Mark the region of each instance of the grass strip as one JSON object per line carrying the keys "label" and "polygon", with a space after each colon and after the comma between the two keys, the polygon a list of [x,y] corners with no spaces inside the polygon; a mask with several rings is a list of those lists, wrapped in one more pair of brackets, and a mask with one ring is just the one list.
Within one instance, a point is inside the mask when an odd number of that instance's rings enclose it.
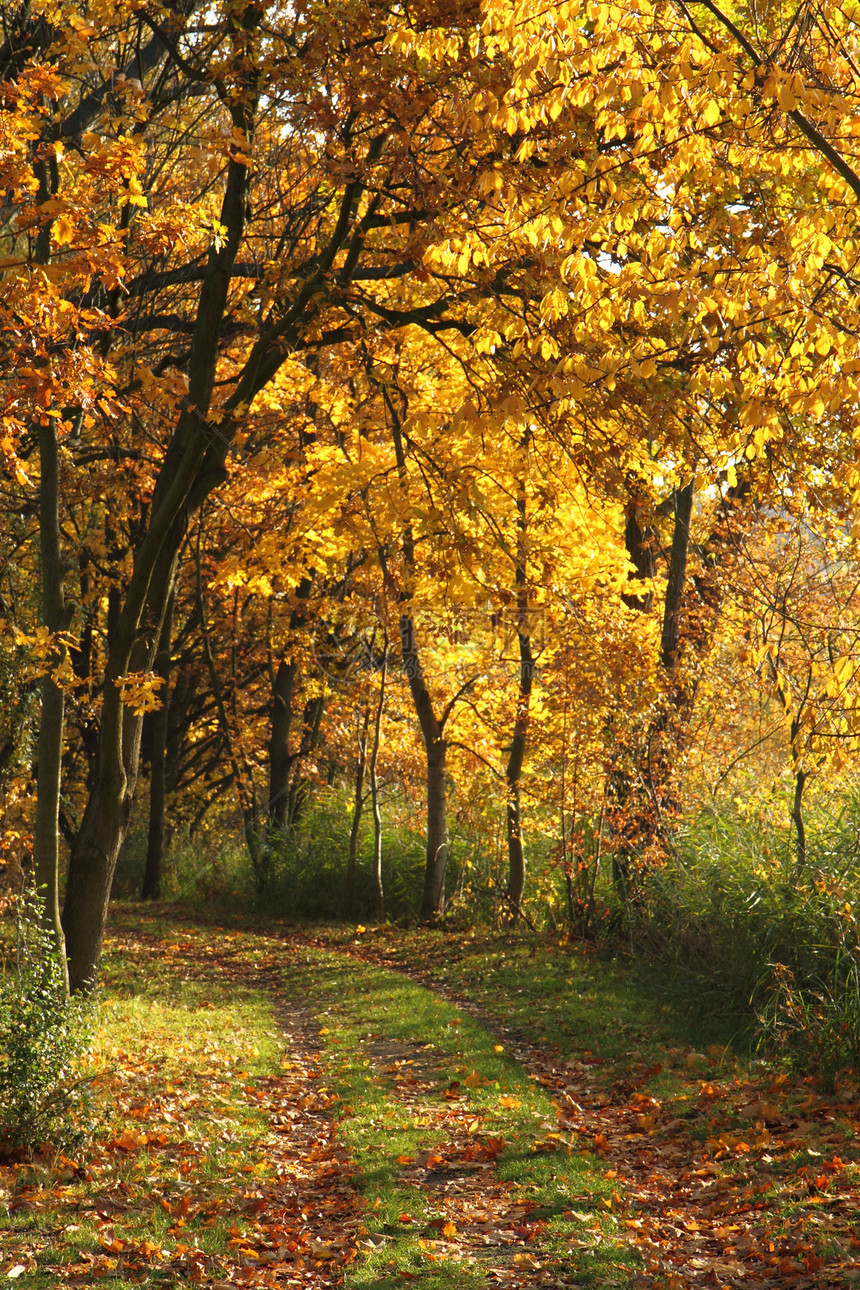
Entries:
{"label": "grass strip", "polygon": [[[851,1284],[860,1276],[860,1240],[856,1239],[860,1169],[860,1121],[857,1074],[847,1070],[830,1093],[766,1060],[750,1058],[743,1040],[736,1055],[719,1021],[710,1025],[707,1000],[676,1013],[622,962],[569,944],[558,945],[526,936],[458,935],[422,930],[393,934],[386,928],[347,933],[343,928],[329,932],[331,942],[411,970],[452,996],[470,1000],[549,1055],[547,1075],[553,1083],[553,1067],[580,1066],[577,1083],[593,1108],[605,1107],[605,1123],[615,1123],[610,1157],[627,1179],[638,1173],[645,1158],[673,1177],[671,1205],[694,1230],[697,1220],[726,1253],[707,1252],[717,1275],[737,1275],[738,1255],[749,1249],[756,1260],[783,1275],[829,1276],[828,1283]],[[663,1206],[643,1195],[631,1212],[631,1230],[641,1235],[649,1273],[660,1272]],[[663,1273],[669,1280],[680,1275],[669,1262]]]}
{"label": "grass strip", "polygon": [[301,991],[319,1013],[329,1082],[343,1103],[341,1129],[367,1203],[365,1257],[348,1270],[347,1285],[383,1290],[416,1278],[429,1290],[488,1285],[489,1273],[502,1274],[506,1284],[599,1285],[625,1284],[639,1258],[623,1237],[623,1199],[596,1155],[559,1135],[556,1109],[548,1095],[483,1025],[404,975],[310,946],[291,958],[287,973],[288,989]]}
{"label": "grass strip", "polygon": [[199,944],[174,928],[171,937],[112,941],[106,952],[95,1026],[93,1101],[101,1117],[90,1140],[73,1159],[45,1150],[30,1158],[22,1157],[0,1169],[0,1204],[4,1205],[2,1274],[33,1290],[98,1283],[113,1290],[128,1290],[141,1284],[174,1285],[185,1278],[214,1284],[226,1277],[255,1226],[242,1201],[273,1178],[268,1118],[257,1094],[260,1083],[277,1071],[283,1049],[268,992],[244,986],[206,967]]}

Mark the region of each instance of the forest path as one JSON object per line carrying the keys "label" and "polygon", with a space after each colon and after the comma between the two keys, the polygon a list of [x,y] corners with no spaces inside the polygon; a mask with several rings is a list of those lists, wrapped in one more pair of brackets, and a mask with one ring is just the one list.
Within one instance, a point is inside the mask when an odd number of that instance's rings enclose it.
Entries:
{"label": "forest path", "polygon": [[[613,1188],[602,1215],[571,1198],[572,1241],[584,1253],[606,1241],[629,1244],[642,1260],[639,1269],[595,1277],[592,1285],[682,1290],[692,1287],[806,1290],[860,1284],[860,1171],[855,1134],[860,1132],[857,1086],[849,1076],[835,1094],[826,1095],[806,1081],[794,1084],[781,1072],[762,1063],[754,1073],[722,1061],[723,1053],[668,1050],[662,1062],[614,1062],[590,1052],[560,1052],[557,1046],[537,1043],[505,1020],[503,991],[496,1009],[488,1010],[486,987],[480,1003],[452,985],[437,956],[435,971],[400,942],[394,955],[380,943],[356,938],[346,949],[354,958],[403,974],[484,1025],[551,1098],[557,1117],[556,1132],[535,1145],[537,1150],[573,1151],[594,1157]],[[664,1075],[674,1066],[673,1089],[667,1094]],[[539,1284],[534,1271],[522,1284]],[[539,1241],[532,1245],[539,1268]]]}
{"label": "forest path", "polygon": [[654,1033],[655,1017],[612,964],[523,938],[459,939],[448,933],[215,927],[193,922],[170,908],[118,909],[106,956],[99,1024],[108,1030],[97,1093],[110,1118],[76,1161],[49,1153],[0,1161],[0,1197],[7,1209],[0,1274],[34,1290],[99,1283],[109,1290],[194,1283],[215,1290],[236,1286],[321,1290],[344,1284],[350,1290],[478,1290],[580,1287],[584,1290],[846,1289],[860,1282],[860,1114],[856,1081],[846,1076],[830,1094],[766,1065],[676,1046]]}

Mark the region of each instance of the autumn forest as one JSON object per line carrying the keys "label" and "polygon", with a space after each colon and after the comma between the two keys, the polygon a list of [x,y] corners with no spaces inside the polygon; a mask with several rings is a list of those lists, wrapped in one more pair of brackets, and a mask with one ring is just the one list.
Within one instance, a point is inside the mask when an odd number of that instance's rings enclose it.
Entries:
{"label": "autumn forest", "polygon": [[[148,774],[150,812],[196,822],[225,800],[243,815],[250,863],[264,886],[278,839],[319,786],[366,776],[392,784],[426,815],[427,859],[419,911],[431,919],[443,909],[451,806],[476,828],[505,833],[510,916],[525,898],[523,840],[532,829],[557,833],[561,872],[576,862],[577,819],[598,820],[623,882],[656,864],[684,801],[775,780],[793,799],[798,871],[804,867],[804,781],[851,763],[855,656],[852,515],[856,397],[854,90],[851,17],[840,9],[773,15],[747,32],[713,6],[526,10],[230,7],[107,5],[70,13],[48,3],[7,14],[3,67],[4,788],[11,847],[32,830],[35,872],[55,892],[60,841],[69,854],[63,923],[74,987],[93,973],[115,861]],[[148,882],[159,885],[156,836]]]}
{"label": "autumn forest", "polygon": [[132,826],[146,855],[143,894],[161,893],[165,839],[239,828],[256,892],[266,895],[291,834],[333,793],[354,827],[343,860],[342,913],[354,902],[357,864],[384,913],[383,836],[391,819],[424,833],[425,860],[401,895],[405,911],[430,922],[485,885],[498,920],[593,924],[605,876],[617,901],[636,902],[693,817],[722,807],[783,837],[782,871],[802,882],[815,868],[805,815],[816,800],[850,802],[856,761],[858,398],[858,54],[852,5],[600,4],[232,4],[28,1],[4,7],[0,59],[2,343],[2,797],[7,862],[32,866],[76,990],[93,983],[116,863]]}
{"label": "autumn forest", "polygon": [[[621,1153],[597,1189],[589,1259],[622,1211],[621,1182],[662,1129],[657,1071],[688,1065],[712,1111],[707,1161],[778,1159],[788,1115],[735,1074],[756,1128],[723,1142],[718,1111],[731,1043],[837,1095],[860,1066],[860,4],[855,0],[552,0],[5,0],[0,15],[0,906],[0,949],[39,943],[35,995],[0,984],[0,1087],[48,1090],[21,1110],[22,1147],[0,1133],[0,1184],[51,1127],[64,1065],[67,1027],[97,991],[194,990],[219,965],[199,1004],[234,1019],[206,1032],[205,1105],[226,1066],[266,1060],[266,1022],[237,1010],[252,977],[283,967],[274,940],[229,941],[230,917],[297,925],[290,987],[314,1001],[317,1033],[400,1073],[407,1062],[431,1086],[430,1048],[453,1053],[435,1111],[410,1110],[412,1130],[445,1123],[460,1145],[403,1137],[382,1244],[412,1223],[411,1169],[427,1188],[498,1169],[511,1135],[533,1133],[537,1156],[586,1136],[593,1160]],[[341,1284],[331,1269],[367,1259],[357,1208],[338,1236],[298,1236],[306,1211],[259,1236],[269,1192],[248,1193],[248,1227],[226,1229],[223,1267],[182,1241],[195,1213],[164,1183],[162,1244],[100,1226],[88,1261],[60,1278],[183,1276],[209,1285],[270,1284],[305,1259],[311,1284]],[[622,1036],[636,1024],[592,965],[605,953],[655,974],[670,1005],[718,1027],[698,1045],[623,1068],[626,1137],[595,1094],[598,1066],[630,1059],[586,1014],[594,990]],[[361,1168],[365,1138],[324,1145],[309,1129],[339,1098],[361,1120],[353,1070],[314,1085],[319,1040],[296,1018],[277,1073],[224,1082],[241,1097],[257,1077],[276,1125],[301,1105],[319,1211],[343,1213],[341,1149]],[[169,1151],[182,1073],[163,1088],[128,1038],[116,1100],[131,1115],[102,1156]],[[763,1285],[812,1285],[824,1258],[842,1286],[849,1244],[806,1244],[805,1217],[793,1237],[759,1236]],[[539,1237],[555,1202],[530,1173],[509,1227],[504,1189],[475,1198],[519,1251]],[[679,1281],[636,1216],[622,1221],[639,1251],[631,1285],[692,1286],[697,1246]],[[440,1210],[401,1264],[406,1279],[458,1247],[462,1210]],[[522,1014],[517,1033],[468,1031],[455,1000],[496,1008],[484,985],[493,972]],[[846,1166],[823,1128],[813,1192],[848,1186]],[[716,1222],[709,1286],[750,1252]],[[505,1064],[525,1032],[544,1101]],[[223,930],[167,933],[159,922],[191,909]],[[91,1152],[88,1176],[65,1155],[68,1184],[109,1189]],[[671,1120],[667,1153],[691,1159],[684,1110]],[[432,1004],[397,977],[421,967],[442,991]],[[578,1102],[550,1062],[574,1044]],[[7,1277],[54,1265],[22,1245]],[[412,1047],[377,1002],[383,972]],[[570,969],[574,954],[586,981],[555,1014]],[[527,1259],[506,1285],[540,1283]],[[678,1172],[676,1204],[700,1215]],[[622,1285],[608,1270],[569,1284]],[[231,1195],[256,1167],[236,1162]],[[350,954],[349,990],[331,964]]]}

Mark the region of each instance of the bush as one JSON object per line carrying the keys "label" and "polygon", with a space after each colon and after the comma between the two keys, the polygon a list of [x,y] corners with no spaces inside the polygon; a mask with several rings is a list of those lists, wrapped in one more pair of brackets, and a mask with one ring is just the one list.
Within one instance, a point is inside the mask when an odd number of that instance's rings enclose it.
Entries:
{"label": "bush", "polygon": [[67,998],[64,974],[51,933],[38,921],[39,904],[33,892],[12,898],[8,910],[12,932],[0,985],[0,1149],[34,1148],[46,1142],[69,1149],[81,1141],[90,1126],[88,1079],[83,1066],[90,1039],[90,1006],[85,1000]]}

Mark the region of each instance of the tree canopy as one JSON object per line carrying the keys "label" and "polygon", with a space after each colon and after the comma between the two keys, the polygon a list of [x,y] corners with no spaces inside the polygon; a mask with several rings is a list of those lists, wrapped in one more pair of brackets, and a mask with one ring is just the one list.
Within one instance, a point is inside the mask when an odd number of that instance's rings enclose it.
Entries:
{"label": "tree canopy", "polygon": [[[487,841],[500,826],[507,843],[509,916],[521,915],[529,829],[552,840],[570,885],[581,820],[613,846],[620,882],[657,863],[684,796],[724,783],[747,748],[779,746],[789,773],[802,864],[802,792],[809,774],[847,766],[855,749],[856,451],[860,333],[857,286],[860,109],[854,4],[602,3],[289,3],[23,0],[4,14],[0,54],[0,342],[2,346],[1,765],[7,850],[32,857],[74,990],[93,984],[114,870],[144,780],[152,813],[153,894],[165,810],[192,827],[224,793],[232,793],[261,891],[277,844],[320,783],[364,784],[374,721],[382,778],[410,799],[424,784],[427,844],[421,916],[435,918],[444,905],[451,804]],[[760,703],[770,704],[772,736],[752,733]]]}

